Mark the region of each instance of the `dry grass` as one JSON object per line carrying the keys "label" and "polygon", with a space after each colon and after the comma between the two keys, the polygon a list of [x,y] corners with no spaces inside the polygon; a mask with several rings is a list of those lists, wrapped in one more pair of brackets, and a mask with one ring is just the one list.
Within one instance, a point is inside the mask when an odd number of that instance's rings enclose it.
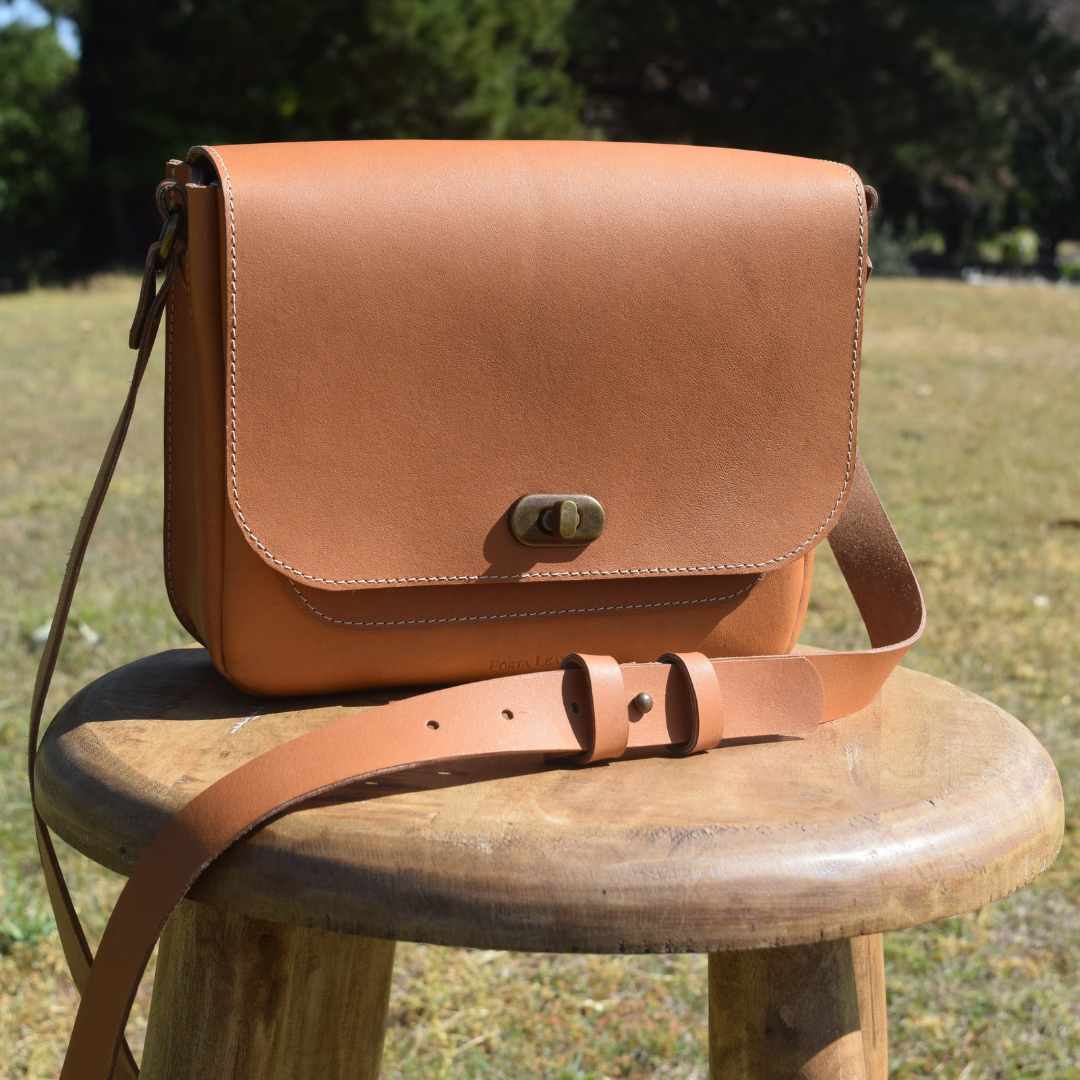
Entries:
{"label": "dry grass", "polygon": [[[871,283],[859,444],[923,582],[931,615],[928,634],[908,662],[986,694],[1028,723],[1055,755],[1071,808],[1080,787],[1080,529],[1050,523],[1080,517],[1080,427],[1080,292],[968,288],[954,283],[886,280]],[[129,373],[122,347],[134,298],[134,282],[112,278],[83,289],[0,297],[0,811],[0,1078],[55,1076],[76,999],[66,977],[36,865],[26,800],[22,740],[35,658],[28,635],[48,619],[71,535]],[[532,956],[400,946],[384,1067],[385,1077],[706,1077],[705,968],[702,957],[617,958]],[[894,1077],[1072,1077],[1080,1073],[1080,925],[1077,821],[1070,816],[1064,851],[1053,869],[1023,893],[975,913],[886,936]],[[126,454],[87,563],[75,612],[103,638],[95,647],[76,637],[64,656],[54,695],[56,703],[107,668],[186,639],[169,610],[160,574],[160,366],[151,370]],[[823,551],[805,641],[846,646],[860,642],[862,631],[832,562]],[[77,898],[96,936],[119,885],[116,878],[67,851]],[[145,1020],[148,979],[129,1032],[137,1046]]]}
{"label": "dry grass", "polygon": [[[983,693],[1025,721],[1051,751],[1062,776],[1068,818],[1065,845],[1053,869],[1023,893],[978,912],[886,937],[892,1075],[899,1077],[1073,1077],[1080,1073],[1080,920],[1075,807],[1080,785],[1080,529],[1051,523],[1080,518],[1080,435],[1075,407],[1080,399],[1080,292],[1030,289],[976,289],[948,282],[889,280],[871,283],[859,445],[924,586],[930,617],[927,634],[905,662]],[[805,639],[818,644],[858,642],[857,622],[834,565],[823,560]]]}

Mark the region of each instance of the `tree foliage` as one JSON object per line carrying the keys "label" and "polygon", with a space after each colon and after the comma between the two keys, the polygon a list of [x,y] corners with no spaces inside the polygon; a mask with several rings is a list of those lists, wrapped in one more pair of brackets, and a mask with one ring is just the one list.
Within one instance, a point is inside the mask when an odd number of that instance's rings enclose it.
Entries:
{"label": "tree foliage", "polygon": [[580,0],[572,16],[573,72],[588,90],[587,118],[615,137],[725,145],[847,161],[882,192],[882,215],[895,229],[940,230],[951,256],[970,252],[977,238],[1016,219],[1052,234],[1073,227],[1077,209],[1071,178],[1077,169],[1077,135],[1071,117],[1080,100],[1076,74],[1080,66],[1080,46],[1054,30],[1042,10],[993,0],[729,0]]}
{"label": "tree foliage", "polygon": [[87,144],[84,113],[76,94],[76,63],[59,47],[52,27],[31,28],[16,24],[0,30],[0,289],[20,287],[31,281],[70,271],[78,256],[81,234],[80,191],[85,175]]}
{"label": "tree foliage", "polygon": [[81,226],[84,266],[137,261],[157,226],[151,195],[165,160],[200,142],[378,138],[608,138],[727,145],[847,161],[882,192],[881,224],[894,237],[932,236],[939,261],[955,266],[983,251],[989,238],[1039,234],[1042,260],[1051,259],[1057,239],[1080,236],[1080,6],[1073,0],[594,0],[42,0],[51,12],[76,18],[84,41],[79,75],[50,32],[13,27],[0,35],[0,274],[18,281],[71,267]]}
{"label": "tree foliage", "polygon": [[99,252],[130,259],[145,247],[153,225],[152,193],[167,158],[184,156],[197,143],[371,138],[572,138],[580,135],[581,92],[565,73],[566,47],[563,26],[571,0],[206,0],[163,4],[136,0],[87,0],[78,16],[83,35],[83,87],[91,121],[95,184],[111,211],[94,241]]}

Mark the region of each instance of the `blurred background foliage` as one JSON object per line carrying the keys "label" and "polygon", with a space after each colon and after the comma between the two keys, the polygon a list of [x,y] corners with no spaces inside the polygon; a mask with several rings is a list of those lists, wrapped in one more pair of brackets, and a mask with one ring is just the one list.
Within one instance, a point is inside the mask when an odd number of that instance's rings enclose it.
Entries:
{"label": "blurred background foliage", "polygon": [[78,93],[78,64],[58,43],[54,27],[29,27],[16,23],[0,31],[0,288],[71,272],[87,257],[82,247],[83,216],[81,207],[89,157],[85,115]]}
{"label": "blurred background foliage", "polygon": [[41,0],[0,0],[0,171],[0,289],[137,262],[157,227],[151,196],[164,161],[201,142],[352,138],[601,138],[725,145],[845,160],[883,195],[873,245],[879,270],[905,272],[911,262],[946,271],[973,262],[1053,269],[1063,241],[1080,237],[1080,0],[694,0]]}

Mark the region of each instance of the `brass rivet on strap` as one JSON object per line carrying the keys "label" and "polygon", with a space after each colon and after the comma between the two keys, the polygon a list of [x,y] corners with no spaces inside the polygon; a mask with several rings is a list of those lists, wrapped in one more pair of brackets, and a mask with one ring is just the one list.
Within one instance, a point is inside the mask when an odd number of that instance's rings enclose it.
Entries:
{"label": "brass rivet on strap", "polygon": [[651,711],[654,705],[653,697],[644,691],[635,696],[632,703],[635,709],[640,713],[645,714]]}

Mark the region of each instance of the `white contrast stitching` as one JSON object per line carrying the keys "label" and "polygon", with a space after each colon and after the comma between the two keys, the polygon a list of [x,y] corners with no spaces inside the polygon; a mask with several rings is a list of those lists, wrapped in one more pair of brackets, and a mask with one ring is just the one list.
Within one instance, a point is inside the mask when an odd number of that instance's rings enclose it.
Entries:
{"label": "white contrast stitching", "polygon": [[716,603],[730,600],[752,589],[762,579],[760,573],[754,580],[742,588],[725,596],[674,601],[575,608],[531,612],[394,621],[378,621],[364,622],[336,619],[316,609],[293,581],[289,585],[305,606],[321,619],[337,625],[367,627],[393,627],[462,622],[515,620],[535,617],[604,612],[640,610],[669,607]]}
{"label": "white contrast stitching", "polygon": [[832,162],[847,173],[854,185],[859,215],[859,238],[854,338],[852,348],[852,370],[849,401],[849,425],[845,477],[838,497],[824,521],[811,536],[784,555],[753,563],[721,564],[697,567],[647,568],[506,574],[419,576],[403,578],[349,579],[329,579],[309,574],[288,564],[275,556],[260,542],[246,522],[239,497],[237,479],[236,390],[237,316],[237,269],[234,195],[228,170],[223,160],[213,147],[204,147],[219,164],[224,178],[229,209],[230,261],[230,295],[231,313],[229,319],[230,341],[229,351],[230,427],[230,471],[232,495],[238,521],[252,542],[268,559],[287,573],[310,582],[332,585],[379,585],[498,580],[634,575],[753,570],[786,561],[813,543],[826,528],[839,509],[851,481],[854,450],[855,406],[863,297],[863,273],[865,254],[865,218],[863,197],[856,174],[843,163]]}

